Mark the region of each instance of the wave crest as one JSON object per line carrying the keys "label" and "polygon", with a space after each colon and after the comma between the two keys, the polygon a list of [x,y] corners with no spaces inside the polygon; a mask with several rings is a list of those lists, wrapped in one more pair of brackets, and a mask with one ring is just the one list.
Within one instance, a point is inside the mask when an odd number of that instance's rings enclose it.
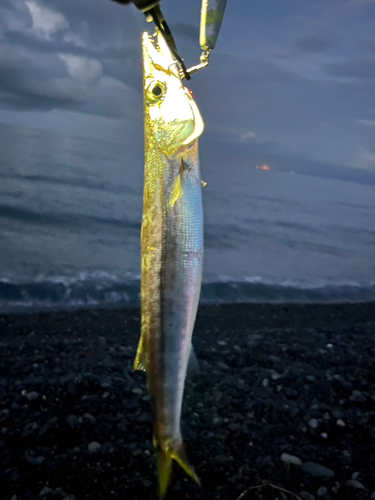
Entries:
{"label": "wave crest", "polygon": [[[121,277],[102,271],[95,272],[83,272],[75,276],[39,276],[32,280],[8,278],[0,278],[0,313],[23,311],[69,309],[88,307],[103,307],[113,305],[138,305],[140,300],[140,276],[127,276]],[[202,287],[201,302],[215,304],[249,302],[346,302],[369,301],[375,300],[375,282],[363,283],[350,281],[346,282],[304,283],[288,281],[277,283],[257,277],[248,278],[240,281],[225,277],[212,281],[204,281]]]}

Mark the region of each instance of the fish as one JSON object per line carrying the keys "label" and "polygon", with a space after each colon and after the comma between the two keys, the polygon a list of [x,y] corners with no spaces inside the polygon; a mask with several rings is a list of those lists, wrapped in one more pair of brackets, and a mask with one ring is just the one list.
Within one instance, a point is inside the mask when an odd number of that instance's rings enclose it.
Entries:
{"label": "fish", "polygon": [[184,447],[180,428],[181,412],[185,382],[189,361],[194,364],[194,354],[192,348],[192,335],[196,317],[201,287],[203,259],[203,227],[202,186],[199,163],[198,140],[204,129],[204,124],[192,93],[183,85],[176,62],[160,32],[153,39],[146,31],[142,37],[144,80],[144,115],[145,159],[142,226],[141,231],[141,334],[133,369],[146,371],[149,397],[155,420],[153,442],[155,450],[159,498],[165,497],[170,481],[173,461],[177,462],[194,481],[200,484],[200,480],[188,460]]}

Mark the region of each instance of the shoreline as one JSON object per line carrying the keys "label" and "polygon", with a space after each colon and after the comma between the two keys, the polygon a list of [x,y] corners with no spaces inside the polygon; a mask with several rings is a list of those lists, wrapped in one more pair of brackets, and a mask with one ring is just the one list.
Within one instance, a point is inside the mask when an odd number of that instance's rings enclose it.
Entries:
{"label": "shoreline", "polygon": [[[35,305],[31,306],[16,305],[13,310],[0,310],[0,319],[12,316],[25,315],[33,316],[43,314],[52,315],[60,313],[87,313],[105,310],[118,311],[118,310],[131,312],[136,314],[140,309],[140,302],[130,302],[103,302],[91,304],[66,305],[54,306],[39,306]],[[313,300],[269,300],[269,301],[258,299],[260,300],[237,300],[225,302],[226,301],[200,301],[198,309],[198,315],[200,309],[222,307],[240,307],[251,306],[260,307],[289,307],[310,306],[314,307],[323,306],[338,306],[336,307],[361,305],[366,307],[372,305],[375,309],[375,301],[371,299],[369,300],[349,300],[345,299],[339,300],[335,299]]]}
{"label": "shoreline", "polygon": [[[369,499],[375,490],[375,373],[373,369],[375,354],[375,303],[232,304],[200,305],[193,340],[200,368],[200,372],[187,380],[183,409],[182,426],[188,457],[202,481],[201,490],[175,466],[168,499],[236,499],[246,488],[268,481],[299,495],[304,499]],[[18,500],[96,500],[157,498],[155,467],[152,445],[152,420],[143,373],[131,371],[139,335],[139,307],[110,308],[0,315],[0,487],[4,500],[11,500],[15,494]],[[245,498],[290,499],[292,495],[266,488],[246,494]],[[288,465],[284,460],[302,463]]]}

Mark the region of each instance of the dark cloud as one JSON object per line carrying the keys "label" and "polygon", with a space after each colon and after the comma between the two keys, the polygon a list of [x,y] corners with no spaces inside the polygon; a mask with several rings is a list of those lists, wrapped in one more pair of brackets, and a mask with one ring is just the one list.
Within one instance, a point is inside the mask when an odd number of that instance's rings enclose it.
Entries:
{"label": "dark cloud", "polygon": [[[372,152],[375,142],[374,127],[359,127],[358,119],[375,120],[375,62],[373,58],[373,28],[369,28],[370,16],[365,8],[356,10],[356,16],[343,15],[337,3],[336,9],[316,0],[307,3],[296,0],[260,2],[252,5],[246,0],[238,0],[235,6],[229,2],[218,45],[211,57],[209,69],[195,74],[188,86],[193,90],[206,124],[206,133],[201,140],[214,155],[215,148],[221,151],[220,159],[226,154],[208,134],[210,130],[218,134],[225,133],[228,160],[235,158],[244,165],[253,152],[260,161],[287,164],[292,155],[319,160],[322,164],[337,163],[356,164],[359,150]],[[133,6],[121,6],[109,0],[27,0],[34,10],[30,12],[25,0],[0,0],[0,109],[21,111],[12,119],[15,123],[19,116],[38,116],[41,123],[49,110],[60,110],[49,114],[51,121],[56,120],[56,128],[69,133],[69,123],[90,123],[92,130],[97,126],[97,136],[106,133],[109,121],[118,130],[117,137],[121,137],[125,126],[129,127],[129,140],[133,141],[132,123],[142,120],[142,65],[140,37],[143,29],[154,29],[145,22],[144,16]],[[164,10],[182,56],[189,66],[197,63],[200,57],[198,23],[200,0],[163,0]],[[266,151],[274,158],[262,159]],[[248,137],[248,142],[241,141],[241,137]],[[106,121],[103,116],[117,119]]]}
{"label": "dark cloud", "polygon": [[199,41],[199,30],[198,26],[183,22],[179,22],[171,25],[171,29],[172,33],[175,33],[181,36],[183,36],[195,42]]}
{"label": "dark cloud", "polygon": [[[266,122],[279,125],[280,120],[285,118],[287,112],[286,103],[290,101],[285,92],[295,94],[298,88],[304,87],[306,80],[302,77],[286,69],[280,68],[271,63],[257,59],[247,59],[237,56],[236,57],[221,53],[214,53],[208,70],[197,73],[192,84],[193,91],[195,83],[199,84],[199,103],[204,111],[204,116],[209,117],[211,123],[229,129],[238,130],[238,137],[240,137],[240,131],[254,130],[254,126],[263,126]],[[294,112],[295,106],[289,108]],[[267,100],[263,99],[266,92]]]}
{"label": "dark cloud", "polygon": [[250,85],[256,83],[261,83],[265,85],[268,85],[272,83],[291,82],[301,81],[303,78],[295,73],[287,69],[281,68],[271,63],[257,59],[244,61],[231,56],[220,55],[221,62],[222,67],[225,68],[225,72],[229,70],[230,77],[239,85]]}
{"label": "dark cloud", "polygon": [[39,4],[43,5],[48,8],[54,9],[64,15],[68,21],[72,31],[81,35],[93,44],[103,48],[110,46],[124,47],[130,44],[137,43],[139,39],[139,27],[131,14],[133,7],[127,6],[121,6],[107,0],[88,1],[66,0],[39,0]]}
{"label": "dark cloud", "polygon": [[126,16],[120,6],[103,1],[94,2],[60,1],[51,0],[47,2],[33,1],[29,3],[40,18],[35,29],[32,12],[23,1],[2,4],[0,20],[0,33],[4,42],[0,44],[0,106],[10,109],[40,110],[63,109],[112,117],[126,116],[129,110],[129,101],[134,102],[134,93],[139,93],[141,68],[139,43],[140,35],[132,15]]}
{"label": "dark cloud", "polygon": [[369,40],[365,42],[364,42],[363,46],[368,50],[372,52],[375,52],[375,40]]}
{"label": "dark cloud", "polygon": [[[210,170],[211,167],[217,173],[216,165],[226,165],[230,168],[234,166],[244,166],[243,158],[246,158],[246,167],[253,168],[258,164],[267,164],[272,170],[286,172],[292,171],[296,173],[334,179],[339,179],[351,182],[375,185],[375,169],[354,168],[341,165],[336,165],[321,161],[316,161],[299,156],[293,156],[282,150],[279,145],[268,142],[255,144],[238,143],[235,148],[229,139],[227,134],[219,133],[206,132],[206,137],[201,140],[201,151],[204,162],[202,169]],[[222,173],[224,169],[220,169]]]}
{"label": "dark cloud", "polygon": [[305,53],[314,54],[320,53],[332,47],[333,45],[332,41],[325,37],[321,37],[317,35],[311,35],[305,36],[300,38],[296,40],[295,45],[297,49]]}
{"label": "dark cloud", "polygon": [[[26,108],[37,106],[45,109],[49,109],[51,98],[56,105],[57,95],[53,95],[56,91],[51,80],[58,81],[67,77],[67,72],[66,65],[59,59],[49,55],[42,57],[34,57],[29,54],[24,52],[17,48],[1,45],[0,48],[0,65],[2,76],[0,80],[0,90],[2,94],[2,102],[8,106],[12,103],[16,104],[18,108],[22,106]],[[43,93],[48,89],[49,95],[45,95],[46,99],[45,103],[42,102]],[[67,103],[67,96],[61,96],[65,106]],[[51,85],[47,85],[50,81]]]}
{"label": "dark cloud", "polygon": [[375,79],[375,60],[356,60],[339,63],[326,63],[324,66],[326,73],[335,76],[350,78],[363,79]]}
{"label": "dark cloud", "polygon": [[104,67],[105,73],[119,80],[133,88],[136,92],[140,90],[141,66],[141,49],[140,45],[120,48],[110,45],[102,48],[94,45],[88,46],[79,46],[72,42],[64,40],[62,34],[57,34],[52,40],[46,41],[36,37],[27,32],[23,33],[19,32],[10,31],[6,33],[7,40],[12,46],[19,47],[27,47],[28,52],[47,54],[58,54],[60,53],[93,58],[100,60]]}
{"label": "dark cloud", "polygon": [[[214,53],[209,70],[198,73],[191,85],[199,85],[199,90],[196,94],[198,102],[206,121],[206,135],[202,139],[202,145],[207,139],[208,131],[213,130],[218,134],[224,133],[227,138],[220,150],[217,160],[221,161],[225,156],[228,163],[247,164],[253,153],[259,150],[259,156],[253,160],[259,162],[271,162],[270,156],[264,158],[264,153],[274,156],[275,166],[284,158],[283,162],[287,164],[289,157],[293,155],[301,157],[294,164],[304,158],[314,158],[322,164],[335,163],[339,166],[355,162],[358,145],[362,144],[370,149],[375,139],[373,129],[369,130],[366,137],[358,132],[358,125],[353,125],[358,116],[371,117],[370,109],[375,113],[375,89],[372,81],[337,83],[334,79],[320,78],[313,79],[301,76],[297,72],[300,68],[297,61],[294,72],[281,68],[270,62],[229,56],[225,54]],[[240,139],[250,131],[253,138],[244,143]],[[218,150],[218,144],[209,143],[209,148]],[[316,172],[324,172],[321,168]]]}

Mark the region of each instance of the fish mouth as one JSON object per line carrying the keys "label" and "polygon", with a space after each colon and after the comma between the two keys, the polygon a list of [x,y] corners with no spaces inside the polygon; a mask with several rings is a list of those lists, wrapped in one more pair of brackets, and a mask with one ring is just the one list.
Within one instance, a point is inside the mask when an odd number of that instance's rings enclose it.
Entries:
{"label": "fish mouth", "polygon": [[142,40],[143,51],[144,71],[146,75],[151,73],[156,69],[164,71],[170,75],[174,74],[179,80],[180,78],[178,63],[175,59],[161,33],[157,30],[156,40],[146,32],[143,33]]}

